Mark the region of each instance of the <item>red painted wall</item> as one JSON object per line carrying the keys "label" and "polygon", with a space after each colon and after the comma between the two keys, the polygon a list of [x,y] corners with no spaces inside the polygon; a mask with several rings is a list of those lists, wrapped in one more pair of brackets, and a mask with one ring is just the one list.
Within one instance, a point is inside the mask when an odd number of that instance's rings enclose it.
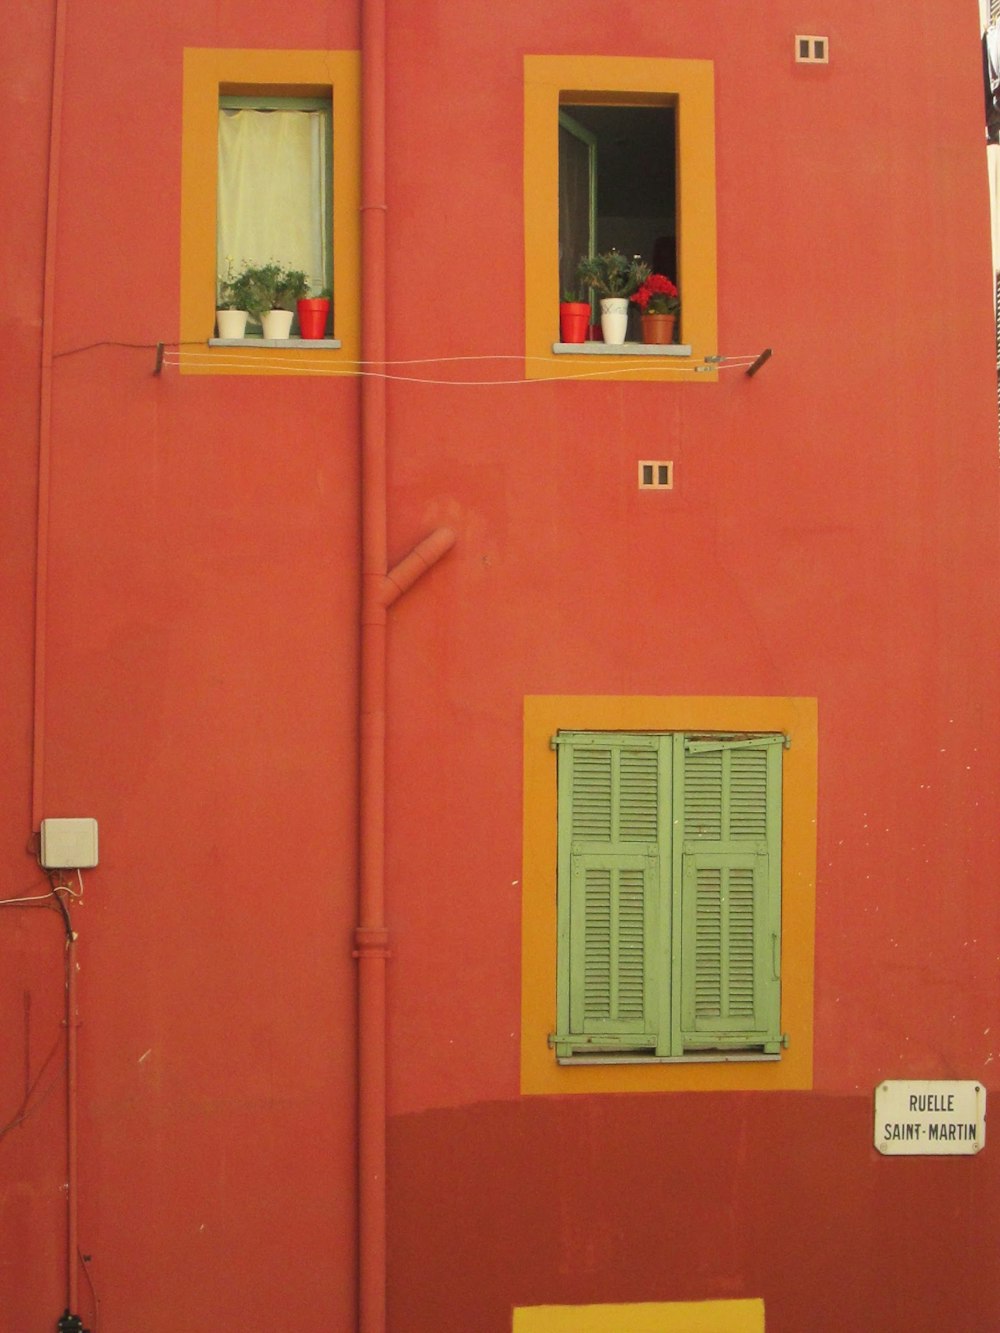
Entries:
{"label": "red painted wall", "polygon": [[[388,779],[390,1329],[501,1333],[516,1303],[764,1296],[770,1332],[1000,1325],[988,1238],[996,1231],[996,1150],[965,1161],[882,1161],[871,1147],[871,1089],[884,1077],[992,1078],[998,1032],[997,448],[987,206],[975,6],[920,0],[906,12],[828,0],[829,69],[795,68],[791,36],[818,21],[787,0],[738,12],[720,0],[618,9],[590,0],[498,7],[473,0],[389,0],[389,356],[439,358],[404,372],[431,380],[521,378],[519,360],[447,363],[448,356],[517,357],[523,346],[522,64],[524,53],[658,55],[715,61],[721,353],[776,352],[757,378],[723,370],[718,384],[389,384],[390,560],[441,522],[458,531],[456,549],[390,612]],[[177,337],[181,56],[184,46],[358,47],[354,6],[175,4],[69,5],[56,246],[42,812],[98,817],[102,858],[76,911],[81,1017],[80,1240],[101,1305],[101,1333],[230,1327],[246,1317],[276,1329],[354,1327],[354,963],[358,384],[349,379],[154,377],[150,346]],[[807,695],[820,701],[815,1093],[543,1099],[519,1096],[522,698],[528,693]],[[53,13],[21,3],[11,17],[0,90],[7,115],[5,265],[3,560],[2,897],[44,891],[29,841],[40,338]],[[63,1307],[63,1121],[57,1052],[21,1124],[0,1139],[0,1329],[51,1329]],[[59,918],[45,909],[0,912],[0,1126],[11,1119],[61,1031],[63,945]],[[673,458],[677,490],[655,498],[635,491],[637,457]]]}
{"label": "red painted wall", "polygon": [[[312,381],[154,377],[155,343],[177,339],[181,78],[184,45],[357,46],[356,19],[321,4],[296,6],[187,5],[169,18],[155,4],[69,5],[56,250],[43,814],[96,816],[102,856],[74,913],[80,969],[80,1239],[101,1306],[100,1329],[222,1329],[250,1317],[272,1326],[351,1328],[354,1317],[354,967],[350,951],[355,875],[357,388],[353,381]],[[28,855],[39,338],[52,16],[21,6],[5,57],[5,94],[25,132],[14,161],[20,201],[6,244],[18,307],[5,370],[18,417],[5,442],[6,623],[4,897],[45,884]],[[2,1143],[0,1327],[13,1333],[53,1328],[65,1305],[62,1082]],[[59,918],[48,911],[6,910],[2,916],[4,1059],[0,1073],[0,1123],[14,1110],[61,1027],[63,942]],[[91,1294],[81,1274],[80,1314],[93,1325]]]}

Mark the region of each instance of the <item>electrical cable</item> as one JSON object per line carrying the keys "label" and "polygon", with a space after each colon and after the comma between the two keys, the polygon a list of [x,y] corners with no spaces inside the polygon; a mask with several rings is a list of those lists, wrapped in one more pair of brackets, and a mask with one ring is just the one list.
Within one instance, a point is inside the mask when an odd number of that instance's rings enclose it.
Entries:
{"label": "electrical cable", "polygon": [[48,877],[52,886],[48,893],[36,895],[24,895],[0,900],[0,906],[17,906],[44,903],[50,906],[55,906],[52,900],[56,898],[59,892],[66,892],[73,898],[81,898],[83,893],[82,876],[78,869],[77,874],[80,886],[79,890],[73,889],[70,885],[55,883],[57,876],[52,875]]}
{"label": "electrical cable", "polygon": [[83,1254],[78,1246],[77,1253],[81,1265],[90,1291],[94,1312],[93,1329],[89,1333],[99,1333],[100,1325],[100,1301],[97,1295],[91,1275],[89,1265],[91,1256]]}
{"label": "electrical cable", "polygon": [[62,1035],[58,1033],[55,1041],[33,1080],[26,1090],[24,1097],[14,1116],[5,1124],[0,1127],[0,1141],[11,1130],[21,1124],[41,1106],[61,1078],[62,1070],[58,1069],[33,1104],[31,1099],[49,1065],[55,1056],[62,1042]]}
{"label": "electrical cable", "polygon": [[202,346],[202,340],[192,340],[181,342],[151,343],[142,343],[111,340],[103,340],[88,344],[63,350],[52,354],[52,360],[61,359],[103,347],[117,347],[138,350],[154,350],[161,345],[167,347]]}
{"label": "electrical cable", "polygon": [[[76,938],[67,906],[62,894],[67,893],[72,898],[80,898],[82,894],[82,877],[78,869],[77,873],[81,890],[74,890],[70,885],[57,882],[59,877],[55,872],[49,877],[53,887],[48,894],[17,897],[0,901],[0,906],[34,906],[43,904],[59,911],[62,916],[67,945]],[[0,1125],[0,1139],[36,1111],[59,1081],[58,1072],[49,1082],[33,1104],[31,1100],[46,1070],[57,1052],[62,1039],[58,1036],[35,1077],[26,1090],[24,1097],[14,1116],[6,1124]]]}

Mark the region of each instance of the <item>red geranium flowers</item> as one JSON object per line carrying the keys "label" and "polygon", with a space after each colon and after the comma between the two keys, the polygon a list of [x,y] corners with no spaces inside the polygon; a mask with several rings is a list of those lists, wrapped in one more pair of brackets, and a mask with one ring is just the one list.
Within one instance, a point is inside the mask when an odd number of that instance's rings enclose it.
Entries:
{"label": "red geranium flowers", "polygon": [[654,273],[648,277],[630,299],[637,304],[644,313],[676,313],[679,308],[679,293],[674,283],[665,275]]}

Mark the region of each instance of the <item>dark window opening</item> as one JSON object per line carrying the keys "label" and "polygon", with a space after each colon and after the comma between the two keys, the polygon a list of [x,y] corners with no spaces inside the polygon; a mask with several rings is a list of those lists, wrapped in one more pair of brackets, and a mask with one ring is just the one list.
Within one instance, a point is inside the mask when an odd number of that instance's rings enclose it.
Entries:
{"label": "dark window opening", "polygon": [[678,282],[676,113],[673,105],[605,105],[573,102],[571,93],[560,105],[559,150],[560,253],[559,262],[561,292],[576,290],[576,266],[582,256],[615,249],[624,254],[640,256],[657,271]]}

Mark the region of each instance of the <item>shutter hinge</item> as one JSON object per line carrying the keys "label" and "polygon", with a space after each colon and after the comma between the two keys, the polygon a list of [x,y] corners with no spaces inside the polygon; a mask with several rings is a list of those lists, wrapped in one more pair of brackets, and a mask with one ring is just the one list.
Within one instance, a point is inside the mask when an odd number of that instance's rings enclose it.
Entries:
{"label": "shutter hinge", "polygon": [[782,1034],[781,1041],[781,1045],[784,1049],[788,1049],[790,1045],[790,1034],[786,1032]]}
{"label": "shutter hinge", "polygon": [[786,733],[750,733],[718,735],[698,734],[686,736],[684,742],[685,753],[691,754],[755,748],[780,744],[786,749],[791,747],[791,737]]}

